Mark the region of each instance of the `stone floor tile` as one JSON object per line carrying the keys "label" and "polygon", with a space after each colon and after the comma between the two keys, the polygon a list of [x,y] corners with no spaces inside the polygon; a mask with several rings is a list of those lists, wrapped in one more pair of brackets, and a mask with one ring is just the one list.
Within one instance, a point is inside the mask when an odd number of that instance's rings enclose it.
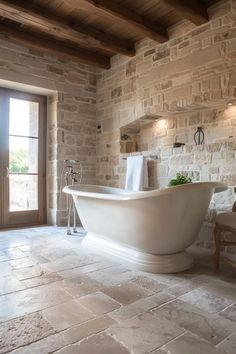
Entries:
{"label": "stone floor tile", "polygon": [[91,294],[83,297],[78,300],[78,302],[88,309],[90,311],[96,315],[100,315],[108,313],[119,308],[121,305],[110,297],[100,292],[96,292],[98,293]]}
{"label": "stone floor tile", "polygon": [[30,313],[41,310],[46,308],[66,301],[71,299],[71,296],[65,291],[55,284],[50,284],[37,287],[20,291],[6,295],[0,296],[0,322],[2,322]]}
{"label": "stone floor tile", "polygon": [[78,256],[76,255],[70,256],[72,255],[65,255],[64,257],[60,257],[60,258],[54,261],[52,261],[42,265],[42,269],[47,272],[49,273],[54,272],[58,272],[63,270],[70,269],[77,267],[79,262],[78,260]]}
{"label": "stone floor tile", "polygon": [[29,288],[47,284],[55,282],[62,280],[62,278],[59,274],[55,273],[48,274],[45,272],[41,272],[43,273],[39,276],[27,279],[21,281],[22,284],[24,284],[25,288]]}
{"label": "stone floor tile", "polygon": [[74,300],[72,300],[46,309],[41,312],[46,319],[53,327],[55,330],[60,331],[66,329],[74,325],[85,322],[94,317],[92,313],[90,312],[84,307]]}
{"label": "stone floor tile", "polygon": [[57,273],[59,274],[64,278],[69,278],[74,277],[77,275],[90,273],[110,268],[114,266],[113,262],[100,260],[99,262],[97,261],[96,263],[90,264],[83,266],[78,267],[68,270],[63,271]]}
{"label": "stone floor tile", "polygon": [[20,280],[30,279],[30,278],[42,276],[44,274],[48,274],[42,269],[41,265],[37,265],[35,266],[19,269],[17,269],[13,271],[14,275]]}
{"label": "stone floor tile", "polygon": [[217,296],[222,297],[233,300],[234,302],[236,299],[236,283],[235,278],[236,280],[236,273],[235,276],[232,280],[228,281],[224,281],[219,279],[209,280],[208,281],[202,288],[202,289],[207,291]]}
{"label": "stone floor tile", "polygon": [[[6,250],[10,248],[16,248],[20,246],[23,246],[25,242],[25,240],[23,240],[17,237],[13,238],[15,237],[12,235],[6,235],[6,236],[8,239],[8,241],[3,241],[2,238],[2,233],[1,233],[0,250],[4,252]],[[10,238],[11,236],[11,240]],[[27,244],[27,241],[26,242]]]}
{"label": "stone floor tile", "polygon": [[3,262],[8,261],[8,258],[4,255],[0,255],[0,263]]}
{"label": "stone floor tile", "polygon": [[187,293],[180,297],[181,300],[189,303],[196,306],[205,311],[212,313],[216,313],[223,310],[224,309],[233,303],[233,301],[232,300],[216,296],[215,295],[205,291],[202,289],[196,289],[192,291]]}
{"label": "stone floor tile", "polygon": [[78,267],[72,269],[66,270],[57,273],[60,275],[65,279],[75,277],[79,275],[88,273],[96,271],[102,269],[106,269],[112,266],[104,262],[99,262],[95,263]]}
{"label": "stone floor tile", "polygon": [[11,275],[12,269],[11,265],[6,261],[2,262],[1,261],[0,268],[0,278],[2,277],[9,276]]}
{"label": "stone floor tile", "polygon": [[216,345],[227,337],[231,334],[236,331],[236,325],[234,322],[224,318],[218,315],[205,312],[196,307],[185,302],[180,300],[175,300],[156,309],[152,310],[158,320],[164,318],[169,320],[188,330],[206,340]]}
{"label": "stone floor tile", "polygon": [[[0,295],[9,294],[7,293],[15,292],[19,290],[21,290],[25,288],[24,284],[20,281],[13,275],[8,275],[10,276],[2,277],[0,279]],[[1,264],[0,266],[1,268]]]}
{"label": "stone floor tile", "polygon": [[131,282],[126,282],[128,283],[123,283],[119,285],[109,288],[106,290],[106,294],[108,295],[118,302],[124,305],[126,305],[145,297],[147,297],[154,294],[154,292],[150,290],[144,288]]}
{"label": "stone floor tile", "polygon": [[221,312],[220,311],[220,315],[233,321],[236,322],[236,303],[233,304]]}
{"label": "stone floor tile", "polygon": [[168,288],[166,291],[171,294],[177,297],[178,297],[190,292],[195,289],[201,287],[201,284],[191,279],[190,280],[182,281],[179,284],[169,287]]}
{"label": "stone floor tile", "polygon": [[103,316],[92,319],[84,323],[77,325],[74,326],[62,332],[61,333],[67,345],[68,344],[72,344],[90,336],[96,334],[105,330],[109,327],[115,323],[115,321],[108,316],[107,315],[103,315]]}
{"label": "stone floor tile", "polygon": [[235,297],[235,290],[236,286],[235,282],[236,274],[236,269],[232,267],[229,268],[225,266],[222,267],[224,268],[217,272],[215,271],[210,274],[208,274],[207,270],[205,273],[199,274],[194,277],[194,281],[195,280],[201,284],[207,290],[211,292],[213,292],[220,297],[222,293],[231,296]]}
{"label": "stone floor tile", "polygon": [[167,288],[167,285],[162,283],[160,283],[154,280],[155,279],[150,279],[149,277],[145,276],[139,276],[132,281],[132,282],[136,284],[154,292],[159,292]]}
{"label": "stone floor tile", "polygon": [[98,271],[88,273],[87,275],[92,279],[93,279],[107,287],[111,287],[119,285],[125,282],[127,282],[135,278],[136,274],[135,273],[120,266],[114,266],[107,269],[103,269]]}
{"label": "stone floor tile", "polygon": [[47,337],[43,339],[37,341],[31,344],[17,349],[11,352],[11,354],[51,354],[51,353],[56,351],[61,348],[66,346],[67,344],[64,340],[62,335],[59,332],[58,334],[54,334]]}
{"label": "stone floor tile", "polygon": [[155,303],[155,307],[157,307],[166,303],[173,301],[176,298],[173,295],[166,292],[160,292],[146,298],[153,302],[154,305]]}
{"label": "stone floor tile", "polygon": [[9,263],[12,267],[14,269],[18,269],[30,267],[34,266],[39,263],[34,261],[29,257],[24,257],[20,259],[17,259],[9,261]]}
{"label": "stone floor tile", "polygon": [[230,354],[235,354],[236,352],[236,333],[233,334],[227,338],[222,342],[218,345],[218,348],[222,350],[224,350],[225,353]]}
{"label": "stone floor tile", "polygon": [[[59,308],[54,314],[59,328],[64,328],[57,334],[49,333],[48,336],[31,343],[21,344],[14,352],[20,354],[44,354],[54,352],[63,348],[66,354],[70,344],[75,344],[71,349],[83,354],[78,348],[97,354],[97,345],[113,354],[114,350],[125,350],[134,354],[140,351],[140,345],[135,345],[140,341],[143,354],[168,354],[172,342],[182,346],[183,334],[190,330],[193,337],[197,334],[201,343],[207,341],[211,351],[215,344],[219,350],[229,354],[235,354],[235,328],[236,269],[222,262],[220,271],[215,273],[210,257],[197,255],[194,267],[187,271],[177,274],[153,274],[128,269],[122,265],[107,258],[84,251],[81,246],[82,237],[66,237],[64,228],[46,227],[33,228],[16,230],[0,231],[0,290],[7,286],[7,293],[13,285],[18,292],[0,295],[0,320],[7,321],[0,325],[16,323],[20,316],[25,314],[24,318],[35,314],[35,311],[50,312],[50,307]],[[79,302],[82,297],[89,299],[88,308],[98,292],[102,298],[109,296],[109,292],[119,285],[124,288],[127,283],[132,285],[133,292],[117,294],[126,300],[127,295],[133,301],[105,315],[88,318],[81,316],[80,320],[85,322],[76,324],[77,318],[75,308],[79,305],[92,316],[91,312]],[[134,340],[132,351],[115,335]],[[99,312],[108,303],[95,301],[95,311]],[[161,324],[166,321],[172,323],[163,327],[155,334]],[[171,339],[163,344],[165,332]],[[72,306],[63,309],[63,304],[72,302]],[[105,347],[100,344],[101,333],[105,336],[103,340]],[[114,331],[111,338],[106,335],[110,330]],[[27,289],[17,288],[22,283]],[[140,299],[140,291],[151,292],[143,294]],[[28,335],[22,330],[22,339]],[[59,318],[61,309],[65,317]],[[220,311],[218,314],[207,311]],[[109,345],[112,339],[112,351]],[[42,319],[47,323],[46,316]],[[4,277],[8,282],[3,283]],[[33,332],[37,335],[37,328]]]}
{"label": "stone floor tile", "polygon": [[77,254],[74,249],[69,248],[68,250],[67,246],[64,243],[59,240],[56,241],[61,242],[60,248],[59,246],[54,247],[56,246],[52,244],[51,244],[45,247],[45,245],[38,245],[36,249],[38,249],[40,246],[41,248],[40,253],[41,255],[49,260],[49,262],[56,262],[65,257],[75,257],[78,255]]}
{"label": "stone floor tile", "polygon": [[44,319],[40,313],[36,313],[28,315],[0,324],[0,353],[5,353],[17,348],[34,342],[45,337],[46,337],[55,332],[49,323]]}
{"label": "stone floor tile", "polygon": [[76,344],[70,345],[56,352],[56,353],[61,354],[80,354],[78,353],[85,354],[112,354],[128,354],[130,353],[126,348],[116,341],[110,336],[104,333],[94,335],[84,340],[78,344]]}
{"label": "stone floor tile", "polygon": [[1,252],[9,259],[7,260],[13,260],[20,259],[25,257],[25,253],[18,247],[13,247],[5,249]]}
{"label": "stone floor tile", "polygon": [[6,254],[2,251],[0,251],[0,262],[8,261],[9,259]]}
{"label": "stone floor tile", "polygon": [[32,250],[36,250],[37,249],[34,245],[36,244],[34,243],[28,243],[30,244],[23,245],[18,247],[18,249],[24,253],[25,255],[25,253],[32,252]]}
{"label": "stone floor tile", "polygon": [[181,334],[185,332],[185,330],[174,323],[165,319],[161,319],[151,313],[147,313],[131,319],[114,325],[107,330],[113,337],[131,351],[131,353],[140,354],[145,354],[150,352],[162,346],[168,342]]}
{"label": "stone floor tile", "polygon": [[47,272],[57,272],[65,270],[74,268],[80,266],[82,266],[90,264],[95,263],[95,262],[94,258],[90,257],[78,257],[78,255],[67,255],[64,257],[62,257],[56,260],[42,265],[42,269],[46,271]]}
{"label": "stone floor tile", "polygon": [[47,263],[48,261],[47,259],[41,256],[37,255],[38,256],[31,256],[33,255],[18,259],[10,260],[9,263],[13,268],[14,269],[18,269],[30,267],[34,266],[38,264],[40,264]]}
{"label": "stone floor tile", "polygon": [[164,346],[163,349],[169,354],[194,354],[198,353],[205,354],[225,354],[225,352],[219,349],[218,349],[210,343],[200,338],[199,337],[188,332],[177,338]]}
{"label": "stone floor tile", "polygon": [[99,291],[104,291],[106,288],[101,284],[89,278],[85,275],[75,277],[63,280],[63,281],[58,282],[59,286],[65,290],[75,298],[78,298]]}
{"label": "stone floor tile", "polygon": [[167,285],[169,287],[173,286],[178,285],[182,282],[184,282],[186,279],[183,274],[180,276],[177,274],[155,274],[149,273],[149,278],[154,280],[159,283]]}
{"label": "stone floor tile", "polygon": [[148,297],[147,298],[143,298],[125,306],[123,306],[119,309],[116,310],[111,313],[110,316],[117,321],[121,321],[125,320],[130,319],[136,316],[144,313],[148,311],[174,299],[175,297],[169,294],[162,292],[160,292],[156,294]]}

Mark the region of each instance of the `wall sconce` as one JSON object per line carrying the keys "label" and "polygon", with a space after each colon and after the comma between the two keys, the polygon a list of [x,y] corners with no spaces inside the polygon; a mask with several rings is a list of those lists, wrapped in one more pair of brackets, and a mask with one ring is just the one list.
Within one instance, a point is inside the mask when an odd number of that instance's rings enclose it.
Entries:
{"label": "wall sconce", "polygon": [[205,136],[204,132],[203,131],[202,127],[197,127],[197,130],[194,135],[194,140],[196,145],[200,145],[203,144]]}
{"label": "wall sconce", "polygon": [[166,128],[167,126],[166,120],[164,119],[157,119],[156,121],[159,129],[161,129],[161,130]]}

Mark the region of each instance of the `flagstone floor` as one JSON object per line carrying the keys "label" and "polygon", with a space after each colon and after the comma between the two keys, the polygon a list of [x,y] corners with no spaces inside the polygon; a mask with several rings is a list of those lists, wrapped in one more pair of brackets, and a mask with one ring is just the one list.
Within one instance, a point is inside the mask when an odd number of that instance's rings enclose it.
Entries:
{"label": "flagstone floor", "polygon": [[66,236],[64,228],[59,228],[47,226],[27,229],[0,231],[0,353],[35,354],[57,353],[64,354],[124,354],[128,353],[139,354],[213,354],[236,354],[236,269],[224,263],[219,273],[213,270],[211,256],[195,255],[195,265],[191,270],[173,275],[160,275],[134,271],[105,257],[86,252],[82,249],[81,242],[84,236],[82,228],[76,236]]}

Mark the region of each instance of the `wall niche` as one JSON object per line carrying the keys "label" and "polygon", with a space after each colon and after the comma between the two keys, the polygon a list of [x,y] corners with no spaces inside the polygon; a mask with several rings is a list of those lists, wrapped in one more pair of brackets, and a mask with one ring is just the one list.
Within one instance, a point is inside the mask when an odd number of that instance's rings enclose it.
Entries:
{"label": "wall niche", "polygon": [[[155,128],[158,123],[162,121],[161,116],[157,115],[145,115],[134,121],[120,128],[120,153],[129,153],[146,151],[152,149],[154,144],[155,136]],[[164,129],[167,129],[167,126],[165,126]]]}

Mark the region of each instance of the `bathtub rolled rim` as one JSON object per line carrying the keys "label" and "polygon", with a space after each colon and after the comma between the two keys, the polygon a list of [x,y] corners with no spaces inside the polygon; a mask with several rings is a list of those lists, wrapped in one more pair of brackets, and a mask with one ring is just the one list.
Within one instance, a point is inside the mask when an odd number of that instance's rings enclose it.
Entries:
{"label": "bathtub rolled rim", "polygon": [[[69,194],[78,196],[98,199],[113,200],[122,200],[120,201],[129,200],[133,200],[137,199],[150,198],[155,196],[159,196],[167,194],[172,194],[177,192],[186,191],[186,192],[190,189],[202,187],[206,189],[210,187],[214,189],[214,193],[224,192],[229,188],[221,182],[215,181],[210,182],[197,182],[191,183],[170,187],[162,189],[157,189],[149,191],[131,191],[118,188],[104,186],[94,185],[70,185],[63,188],[63,192]],[[94,189],[101,190],[101,192],[92,191]]]}

